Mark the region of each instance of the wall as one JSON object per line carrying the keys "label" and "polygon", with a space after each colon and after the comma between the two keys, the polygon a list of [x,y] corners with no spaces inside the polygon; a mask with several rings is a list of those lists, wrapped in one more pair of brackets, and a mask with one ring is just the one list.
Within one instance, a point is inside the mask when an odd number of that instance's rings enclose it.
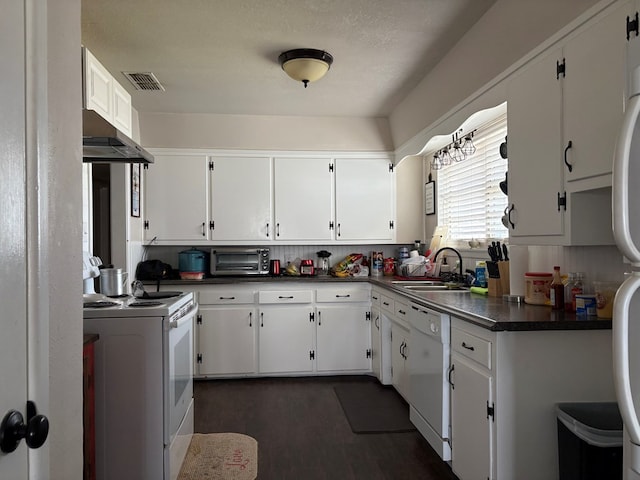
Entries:
{"label": "wall", "polygon": [[49,411],[45,413],[50,417],[51,427],[47,444],[50,454],[49,472],[40,478],[75,479],[82,477],[82,417],[82,340],[83,334],[81,292],[82,217],[81,112],[80,19],[81,6],[79,0],[50,1],[34,3],[33,8],[47,10],[46,77],[46,90],[48,109],[41,133],[46,140],[41,153],[41,192],[44,209],[39,220],[46,242],[48,269],[39,273],[46,278],[42,285],[48,285],[49,357]]}
{"label": "wall", "polygon": [[[398,148],[428,126],[439,123],[441,118],[468,97],[472,95],[537,46],[595,4],[597,0],[542,0],[538,1],[516,0],[498,0],[494,5],[467,33],[444,58],[393,111],[389,120],[394,145]],[[496,99],[492,106],[504,101],[505,97]],[[451,129],[439,133],[451,133]]]}
{"label": "wall", "polygon": [[203,148],[255,150],[295,150],[304,151],[315,150],[362,151],[394,151],[387,119],[378,118],[261,116],[253,115],[176,114],[140,112],[140,140],[143,146],[150,148]]}

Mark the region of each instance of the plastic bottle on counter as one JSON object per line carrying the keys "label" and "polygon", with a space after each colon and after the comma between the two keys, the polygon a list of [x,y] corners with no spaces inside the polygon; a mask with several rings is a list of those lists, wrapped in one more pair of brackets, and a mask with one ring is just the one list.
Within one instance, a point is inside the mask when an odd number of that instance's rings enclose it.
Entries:
{"label": "plastic bottle on counter", "polygon": [[564,303],[564,286],[560,272],[560,266],[554,266],[554,271],[552,279],[550,286],[550,303],[553,310],[560,310],[565,308]]}
{"label": "plastic bottle on counter", "polygon": [[584,288],[584,272],[576,272],[576,279],[571,289],[571,293],[572,311],[576,311],[577,308],[576,303],[576,295],[579,295],[585,293]]}
{"label": "plastic bottle on counter", "polygon": [[570,312],[575,311],[575,307],[572,304],[572,289],[577,277],[575,272],[569,272],[568,275],[568,279],[565,285],[564,290],[564,303],[566,312]]}

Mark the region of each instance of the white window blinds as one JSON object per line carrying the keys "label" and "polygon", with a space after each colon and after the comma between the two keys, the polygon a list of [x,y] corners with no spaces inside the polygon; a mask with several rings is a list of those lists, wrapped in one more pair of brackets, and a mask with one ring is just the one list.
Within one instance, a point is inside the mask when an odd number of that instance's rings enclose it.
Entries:
{"label": "white window blinds", "polygon": [[507,160],[500,157],[499,147],[507,135],[507,117],[506,113],[496,119],[478,128],[473,138],[477,150],[474,154],[463,161],[443,167],[437,174],[437,204],[438,224],[448,226],[449,240],[467,241],[472,239],[503,239],[508,237],[508,231],[503,225],[501,219],[509,199],[499,188],[499,183],[504,180],[507,169]]}

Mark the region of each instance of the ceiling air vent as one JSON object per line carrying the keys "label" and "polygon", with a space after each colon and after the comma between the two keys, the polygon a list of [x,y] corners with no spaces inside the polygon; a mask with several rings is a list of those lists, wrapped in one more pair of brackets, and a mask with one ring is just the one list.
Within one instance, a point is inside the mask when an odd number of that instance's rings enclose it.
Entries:
{"label": "ceiling air vent", "polygon": [[136,90],[153,91],[164,91],[165,89],[160,83],[152,72],[122,72],[134,86]]}

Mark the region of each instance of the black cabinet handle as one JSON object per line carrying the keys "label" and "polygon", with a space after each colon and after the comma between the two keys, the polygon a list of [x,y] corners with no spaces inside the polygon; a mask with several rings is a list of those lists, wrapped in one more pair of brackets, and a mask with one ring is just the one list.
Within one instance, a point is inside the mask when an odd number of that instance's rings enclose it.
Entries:
{"label": "black cabinet handle", "polygon": [[452,389],[456,388],[452,380],[452,374],[454,370],[455,367],[454,364],[452,364],[449,369],[448,376],[448,381],[451,386]]}
{"label": "black cabinet handle", "polygon": [[398,314],[399,313],[403,315],[406,315],[406,312],[402,310],[398,310]]}
{"label": "black cabinet handle", "polygon": [[264,315],[262,311],[260,314],[260,325],[261,327],[265,326],[263,324],[263,315]]}
{"label": "black cabinet handle", "polygon": [[235,296],[228,297],[224,297],[220,296],[219,299],[222,300],[234,300],[235,298]]}
{"label": "black cabinet handle", "polygon": [[380,315],[376,316],[376,318],[374,322],[375,325],[378,330],[380,329],[379,320],[379,316]]}
{"label": "black cabinet handle", "polygon": [[321,311],[318,311],[318,326],[321,326]]}
{"label": "black cabinet handle", "polygon": [[341,225],[339,222],[337,225],[337,236],[340,237],[341,235]]}
{"label": "black cabinet handle", "polygon": [[387,306],[391,305],[389,303],[385,302],[383,302],[383,305]]}
{"label": "black cabinet handle", "polygon": [[276,226],[276,237],[279,237],[280,236],[279,227],[279,223],[277,223]]}
{"label": "black cabinet handle", "polygon": [[508,208],[507,216],[508,220],[508,222],[511,226],[511,229],[515,229],[515,225],[511,218],[511,214],[513,211],[515,207],[514,204],[510,204],[512,205]]}
{"label": "black cabinet handle", "polygon": [[462,347],[471,351],[473,351],[476,349],[472,346],[467,344],[463,341],[461,345]]}
{"label": "black cabinet handle", "polygon": [[269,235],[269,223],[267,223],[266,226],[266,236],[268,239]]}
{"label": "black cabinet handle", "polygon": [[252,312],[249,312],[249,326],[252,327]]}
{"label": "black cabinet handle", "polygon": [[202,225],[202,235],[203,237],[206,236],[205,229],[205,222],[203,222]]}
{"label": "black cabinet handle", "polygon": [[572,171],[573,166],[568,162],[567,157],[568,150],[572,148],[572,141],[569,141],[564,151],[564,162],[567,167],[569,172],[573,172]]}
{"label": "black cabinet handle", "polygon": [[335,294],[336,298],[350,298],[351,295],[349,294],[343,295]]}
{"label": "black cabinet handle", "polygon": [[293,296],[278,296],[279,299],[292,299],[295,297]]}

